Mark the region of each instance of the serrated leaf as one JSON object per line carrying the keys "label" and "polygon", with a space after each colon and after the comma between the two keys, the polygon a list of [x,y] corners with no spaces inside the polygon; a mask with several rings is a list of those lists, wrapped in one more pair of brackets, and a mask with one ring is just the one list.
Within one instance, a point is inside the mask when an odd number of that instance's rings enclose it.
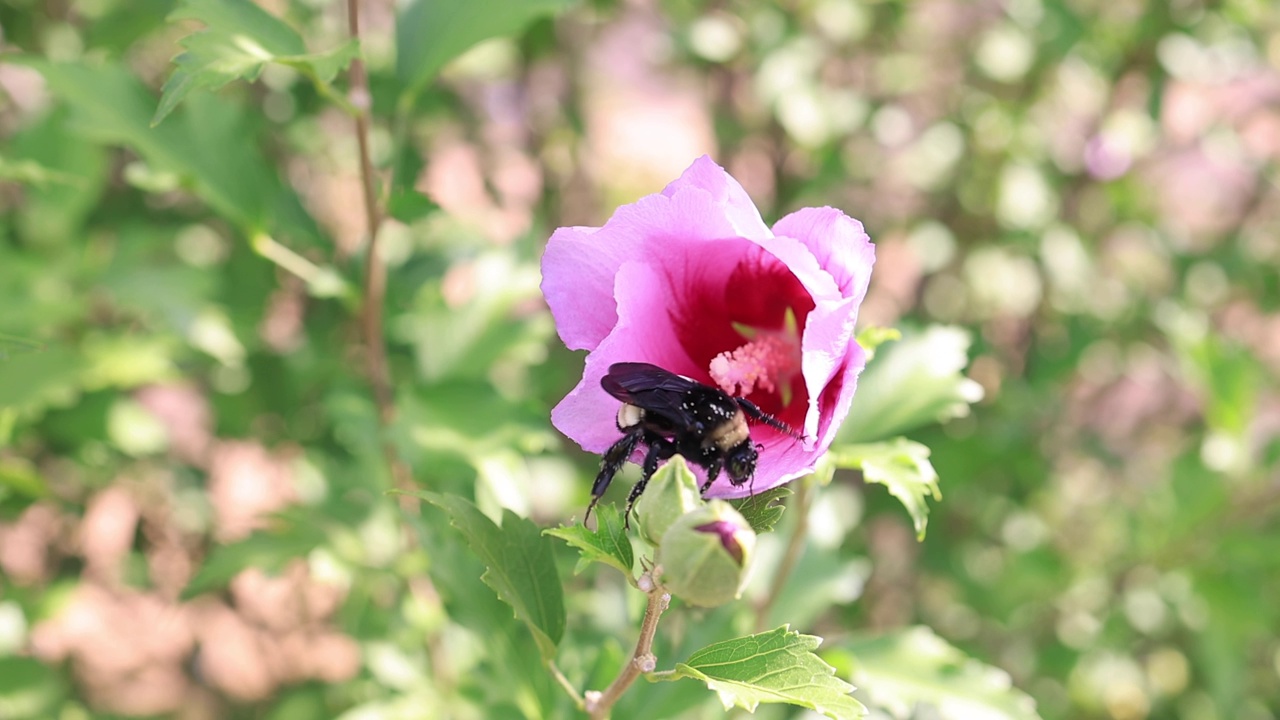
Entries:
{"label": "serrated leaf", "polygon": [[865,481],[884,485],[904,506],[912,518],[918,539],[923,539],[927,530],[928,508],[925,496],[930,496],[935,500],[941,499],[937,473],[929,460],[930,450],[924,445],[900,437],[886,442],[832,447],[831,456],[837,467],[862,470]]}
{"label": "serrated leaf", "polygon": [[414,98],[420,89],[432,80],[446,63],[483,40],[515,34],[531,21],[541,16],[558,12],[572,4],[574,0],[490,0],[482,3],[471,0],[411,0],[401,8],[397,23],[397,74],[405,97]]}
{"label": "serrated leaf", "polygon": [[295,68],[315,82],[327,84],[358,55],[358,46],[353,39],[322,53],[307,53],[302,37],[288,25],[249,0],[186,0],[168,17],[169,21],[192,20],[204,23],[206,28],[178,41],[185,51],[174,59],[175,69],[164,85],[162,97],[151,122],[158,125],[193,89],[215,90],[236,79],[256,80],[269,63],[279,63]]}
{"label": "serrated leaf", "polygon": [[779,486],[762,493],[735,500],[730,500],[730,504],[746,519],[756,533],[770,532],[780,520],[786,508],[782,501],[794,492],[786,486]]}
{"label": "serrated leaf", "polygon": [[562,590],[549,541],[544,538],[537,525],[508,511],[504,512],[502,526],[496,525],[473,504],[459,496],[420,491],[406,494],[426,500],[448,513],[452,525],[466,537],[468,547],[478,555],[487,568],[482,578],[515,612],[516,617],[530,629],[544,658],[552,658],[565,629],[566,619]]}
{"label": "serrated leaf", "polygon": [[897,718],[915,717],[915,708],[922,703],[931,704],[937,711],[929,715],[946,720],[1040,720],[1033,698],[1013,687],[1008,672],[977,662],[943,640],[926,627],[915,627],[880,636],[846,641],[837,649],[852,654],[852,677],[869,703],[885,710]]}
{"label": "serrated leaf", "polygon": [[593,531],[583,525],[565,526],[544,530],[544,534],[560,538],[580,551],[580,559],[575,570],[575,575],[592,562],[601,562],[619,569],[634,584],[632,569],[634,565],[634,553],[632,543],[625,530],[620,514],[616,508],[605,505],[597,510],[597,529]]}
{"label": "serrated leaf", "polygon": [[968,415],[970,404],[982,399],[982,387],[961,373],[968,363],[968,350],[971,340],[967,331],[957,327],[934,325],[918,333],[904,335],[902,340],[881,348],[859,379],[858,386],[849,415],[839,432],[838,439],[850,442],[864,442],[891,437],[921,426]]}
{"label": "serrated leaf", "polygon": [[805,707],[835,720],[846,720],[865,716],[865,707],[849,694],[855,687],[834,676],[834,669],[812,652],[822,643],[821,638],[796,633],[783,626],[772,631],[713,644],[696,652],[684,663],[678,664],[672,674],[658,677],[669,679],[684,677],[700,680],[717,693],[726,711],[736,705],[751,712],[761,703],[784,703]]}

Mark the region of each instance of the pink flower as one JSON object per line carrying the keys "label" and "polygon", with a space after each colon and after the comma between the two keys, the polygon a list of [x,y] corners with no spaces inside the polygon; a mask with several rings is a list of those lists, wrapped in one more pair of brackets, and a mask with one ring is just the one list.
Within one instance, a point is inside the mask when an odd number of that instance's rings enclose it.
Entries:
{"label": "pink flower", "polygon": [[763,445],[752,484],[733,487],[723,472],[707,494],[712,497],[739,497],[771,488],[812,471],[847,414],[866,355],[853,338],[858,309],[865,295],[874,259],[874,248],[860,223],[832,207],[806,208],[782,218],[770,230],[739,183],[705,155],[661,192],[619,208],[603,227],[560,227],[549,240],[542,261],[542,288],[563,342],[571,349],[589,350],[581,382],[552,410],[552,424],[587,451],[601,453],[621,437],[614,422],[619,403],[602,389],[599,381],[613,362],[647,362],[748,399],[806,436],[802,442],[761,424],[751,426],[752,441]]}

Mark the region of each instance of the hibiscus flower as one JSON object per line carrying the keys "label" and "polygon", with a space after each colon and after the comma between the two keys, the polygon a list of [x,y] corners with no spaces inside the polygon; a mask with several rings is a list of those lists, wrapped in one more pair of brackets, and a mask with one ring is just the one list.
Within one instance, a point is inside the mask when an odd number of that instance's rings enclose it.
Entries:
{"label": "hibiscus flower", "polygon": [[705,155],[662,191],[619,208],[603,227],[561,227],[550,237],[542,261],[542,289],[566,347],[588,350],[582,380],[552,411],[552,424],[587,451],[601,453],[621,437],[614,421],[620,403],[601,389],[600,380],[614,362],[647,362],[749,400],[806,436],[800,441],[761,423],[751,425],[752,441],[763,446],[752,483],[735,487],[722,473],[706,496],[727,498],[762,492],[812,471],[847,415],[866,357],[855,339],[855,325],[874,262],[874,248],[860,222],[831,207],[807,208],[788,215],[769,228],[740,184]]}

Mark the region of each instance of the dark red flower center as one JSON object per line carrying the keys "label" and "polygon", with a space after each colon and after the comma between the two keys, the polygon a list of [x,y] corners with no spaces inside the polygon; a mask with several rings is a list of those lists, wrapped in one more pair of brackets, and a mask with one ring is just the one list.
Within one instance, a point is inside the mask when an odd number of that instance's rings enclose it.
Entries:
{"label": "dark red flower center", "polygon": [[810,294],[783,262],[753,243],[741,256],[724,284],[709,282],[675,290],[683,293],[674,322],[679,342],[703,377],[694,378],[718,386],[736,396],[747,397],[765,411],[794,427],[803,427],[808,396],[800,369],[800,337],[809,312],[816,306]]}

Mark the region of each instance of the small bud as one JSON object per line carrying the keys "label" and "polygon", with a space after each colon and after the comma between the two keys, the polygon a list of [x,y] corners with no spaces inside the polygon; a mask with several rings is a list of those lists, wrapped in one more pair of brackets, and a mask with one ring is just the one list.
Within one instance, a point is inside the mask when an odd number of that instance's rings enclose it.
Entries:
{"label": "small bud", "polygon": [[727,503],[715,500],[677,519],[665,533],[658,551],[658,558],[664,569],[663,583],[673,594],[691,604],[707,607],[718,606],[738,597],[745,583],[756,538],[754,531],[742,516]]}
{"label": "small bud", "polygon": [[654,474],[644,492],[637,501],[635,507],[638,526],[642,537],[652,545],[658,546],[665,532],[678,518],[705,504],[700,495],[696,478],[689,469],[683,457],[676,455],[662,468]]}

